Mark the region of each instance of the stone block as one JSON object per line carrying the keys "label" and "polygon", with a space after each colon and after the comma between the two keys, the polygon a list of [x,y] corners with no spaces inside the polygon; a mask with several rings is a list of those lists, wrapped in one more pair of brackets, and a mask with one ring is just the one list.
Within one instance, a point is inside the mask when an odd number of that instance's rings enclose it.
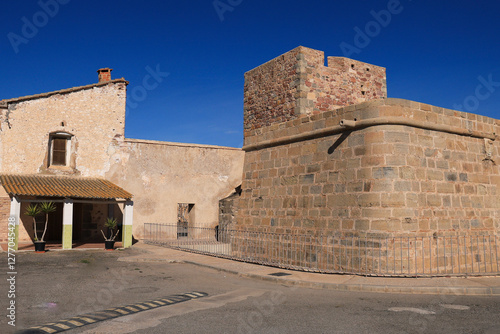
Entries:
{"label": "stone block", "polygon": [[404,194],[398,193],[382,193],[381,196],[381,206],[384,207],[397,207],[404,206],[405,204],[405,198]]}
{"label": "stone block", "polygon": [[385,156],[374,156],[368,155],[370,156],[364,156],[361,160],[361,165],[362,167],[381,166],[385,165]]}
{"label": "stone block", "polygon": [[385,142],[390,143],[410,143],[410,137],[408,133],[402,132],[396,132],[388,131],[386,132],[385,133]]}
{"label": "stone block", "polygon": [[363,207],[379,207],[381,204],[381,194],[375,193],[368,193],[364,194],[360,194],[357,198],[357,202],[358,206]]}
{"label": "stone block", "polygon": [[429,169],[426,174],[427,174],[427,180],[434,181],[443,181],[444,179],[444,174],[443,172],[439,170],[435,170]]}
{"label": "stone block", "polygon": [[327,206],[331,208],[338,207],[348,207],[356,205],[356,196],[352,194],[334,194],[332,195],[327,195]]}
{"label": "stone block", "polygon": [[373,177],[376,179],[393,179],[398,177],[398,169],[395,167],[376,167],[372,169]]}
{"label": "stone block", "polygon": [[355,220],[354,227],[355,230],[369,230],[370,228],[370,221],[365,219],[358,219],[360,220]]}
{"label": "stone block", "polygon": [[452,183],[437,183],[436,186],[436,191],[439,193],[455,193],[455,185]]}
{"label": "stone block", "polygon": [[368,218],[390,218],[391,216],[391,209],[375,208],[363,208],[361,213],[363,217]]}
{"label": "stone block", "polygon": [[304,175],[300,175],[299,178],[299,183],[302,184],[309,184],[314,183],[314,174],[308,174]]}
{"label": "stone block", "polygon": [[442,199],[441,195],[433,194],[429,194],[426,196],[427,206],[436,207],[440,207],[442,204]]}

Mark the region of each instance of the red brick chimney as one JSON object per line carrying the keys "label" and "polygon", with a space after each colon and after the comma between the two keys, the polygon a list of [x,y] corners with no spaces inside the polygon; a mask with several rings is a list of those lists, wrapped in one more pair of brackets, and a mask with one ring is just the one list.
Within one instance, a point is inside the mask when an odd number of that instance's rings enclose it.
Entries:
{"label": "red brick chimney", "polygon": [[99,83],[109,81],[111,81],[111,73],[112,69],[108,68],[102,68],[97,71],[98,73],[98,81]]}

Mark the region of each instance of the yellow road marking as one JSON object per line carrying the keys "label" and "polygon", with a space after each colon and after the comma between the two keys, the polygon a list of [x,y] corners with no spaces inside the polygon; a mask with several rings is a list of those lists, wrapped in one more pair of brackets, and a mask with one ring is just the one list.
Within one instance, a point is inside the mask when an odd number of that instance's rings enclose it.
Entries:
{"label": "yellow road marking", "polygon": [[89,323],[93,323],[96,322],[96,321],[90,318],[86,317],[82,317],[78,318]]}
{"label": "yellow road marking", "polygon": [[127,306],[126,308],[134,312],[137,312],[139,310],[131,306]]}
{"label": "yellow road marking", "polygon": [[138,312],[143,310],[147,310],[161,306],[173,304],[189,300],[190,298],[194,298],[206,296],[206,294],[195,292],[179,295],[174,295],[169,299],[165,298],[133,305],[134,306],[126,306],[118,308],[114,308],[90,314],[88,315],[96,319],[84,316],[64,320],[60,323],[50,323],[40,326],[34,326],[29,328],[34,329],[38,329],[48,333],[54,333],[60,330],[55,329],[45,326],[54,326],[60,329],[65,330],[71,329],[71,327],[64,324],[63,322],[78,327],[84,326],[88,323],[94,323],[101,320],[105,320],[116,317],[120,315],[126,315],[132,312]]}

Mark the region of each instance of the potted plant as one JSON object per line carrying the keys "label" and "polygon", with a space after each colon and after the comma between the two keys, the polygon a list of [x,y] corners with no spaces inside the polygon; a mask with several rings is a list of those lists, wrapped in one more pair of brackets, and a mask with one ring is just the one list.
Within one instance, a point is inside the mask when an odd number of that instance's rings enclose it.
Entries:
{"label": "potted plant", "polygon": [[[48,217],[49,213],[53,212],[57,209],[53,202],[43,202],[39,204],[30,204],[26,210],[25,214],[33,218],[33,222],[34,238],[35,252],[40,253],[45,253],[45,247],[46,243],[44,239],[47,230],[48,224]],[[45,220],[44,229],[42,235],[40,239],[38,239],[37,225],[36,216],[43,214],[41,213],[45,214]]]}
{"label": "potted plant", "polygon": [[109,237],[106,237],[105,233],[101,230],[101,232],[105,240],[105,249],[108,250],[113,250],[114,248],[115,239],[119,232],[119,229],[115,232],[114,232],[117,227],[117,220],[114,218],[109,218],[109,216],[106,220],[105,224],[104,224],[107,228],[109,232]]}

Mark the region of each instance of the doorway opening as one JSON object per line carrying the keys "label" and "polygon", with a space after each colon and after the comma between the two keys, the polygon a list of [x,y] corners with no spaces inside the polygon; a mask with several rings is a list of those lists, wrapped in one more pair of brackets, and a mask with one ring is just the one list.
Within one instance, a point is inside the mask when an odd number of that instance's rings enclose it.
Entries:
{"label": "doorway opening", "polygon": [[194,223],[194,204],[186,203],[178,203],[177,226],[177,238],[188,237],[189,231],[189,227],[193,227]]}

